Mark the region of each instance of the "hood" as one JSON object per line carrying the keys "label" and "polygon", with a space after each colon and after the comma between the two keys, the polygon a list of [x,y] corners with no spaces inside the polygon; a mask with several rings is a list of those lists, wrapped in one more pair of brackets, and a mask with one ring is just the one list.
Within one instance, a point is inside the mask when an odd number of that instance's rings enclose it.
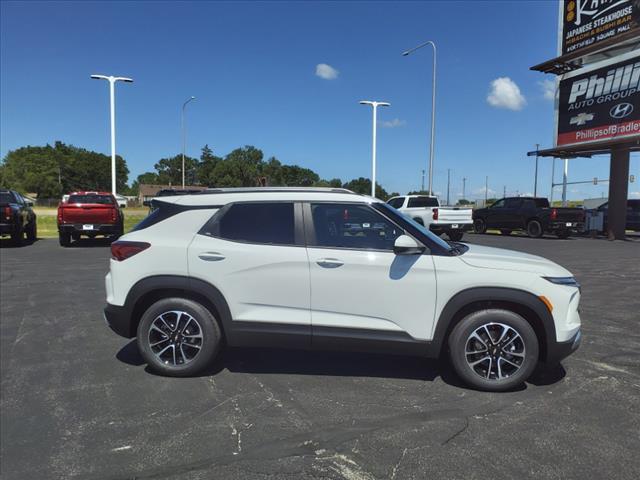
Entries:
{"label": "hood", "polygon": [[541,276],[564,277],[573,276],[567,269],[549,260],[542,257],[521,252],[510,250],[476,245],[466,244],[470,249],[459,257],[463,261],[472,267],[503,270],[519,271],[540,274]]}

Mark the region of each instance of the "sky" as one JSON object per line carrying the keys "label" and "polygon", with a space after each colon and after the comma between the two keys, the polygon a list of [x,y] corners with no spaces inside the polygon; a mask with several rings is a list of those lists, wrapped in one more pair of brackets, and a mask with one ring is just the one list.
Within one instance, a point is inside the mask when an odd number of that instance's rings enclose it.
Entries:
{"label": "sky", "polygon": [[[128,161],[130,182],[161,159],[182,152],[180,112],[183,102],[192,95],[197,98],[186,107],[187,155],[197,156],[206,143],[220,156],[244,145],[254,145],[283,162],[311,168],[327,179],[338,177],[344,180],[371,175],[371,107],[359,105],[360,100],[387,101],[392,106],[379,109],[377,179],[387,191],[405,192],[420,189],[429,156],[432,50],[426,47],[405,58],[400,53],[430,39],[438,48],[434,176],[434,191],[446,198],[447,173],[450,169],[450,199],[460,198],[464,182],[466,198],[484,198],[485,179],[488,175],[489,196],[533,193],[535,160],[525,152],[553,145],[552,76],[528,70],[530,66],[557,56],[557,1],[383,2],[2,2],[0,14],[0,157],[24,145],[43,145],[57,140],[110,155],[108,83],[89,79],[91,73],[132,77],[135,83],[116,85],[116,151]],[[605,156],[569,161],[569,182],[609,178],[609,158]],[[569,186],[569,199],[607,196],[607,183]],[[549,196],[552,159],[539,159],[538,195]],[[640,155],[632,154],[631,173],[640,176]],[[639,180],[629,185],[630,196],[640,196]],[[560,161],[556,163],[556,182],[562,175]],[[562,194],[557,186],[554,199]]]}

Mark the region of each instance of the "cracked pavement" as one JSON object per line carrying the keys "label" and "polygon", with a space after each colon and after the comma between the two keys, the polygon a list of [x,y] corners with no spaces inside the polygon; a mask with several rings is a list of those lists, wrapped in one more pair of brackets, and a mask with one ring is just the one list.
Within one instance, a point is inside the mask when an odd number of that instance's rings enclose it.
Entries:
{"label": "cracked pavement", "polygon": [[101,312],[104,302],[103,277],[108,267],[108,244],[84,241],[76,248],[61,249],[54,240],[42,240],[19,249],[10,248],[3,239],[0,251],[0,404],[1,476],[7,480],[28,478],[49,479],[344,479],[505,478],[568,479],[597,478],[636,479],[640,474],[640,316],[640,241],[614,242],[586,239],[555,240],[468,234],[466,241],[542,255],[568,267],[583,285],[582,315],[584,339],[580,350],[556,368],[540,370],[522,390],[499,394],[477,392],[461,386],[446,363],[410,357],[256,349],[229,349],[207,374],[194,378],[164,378],[148,372],[133,342],[116,336],[104,325]]}

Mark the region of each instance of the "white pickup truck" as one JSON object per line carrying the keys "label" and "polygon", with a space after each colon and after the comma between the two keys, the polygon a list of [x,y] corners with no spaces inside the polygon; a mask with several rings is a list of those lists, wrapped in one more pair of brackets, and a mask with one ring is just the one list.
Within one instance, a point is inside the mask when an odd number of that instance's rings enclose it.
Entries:
{"label": "white pickup truck", "polygon": [[424,195],[407,195],[390,198],[387,203],[391,206],[397,209],[403,214],[428,228],[432,232],[438,235],[446,233],[449,238],[454,241],[461,240],[465,231],[471,230],[473,225],[472,208],[456,207],[441,207],[437,197]]}

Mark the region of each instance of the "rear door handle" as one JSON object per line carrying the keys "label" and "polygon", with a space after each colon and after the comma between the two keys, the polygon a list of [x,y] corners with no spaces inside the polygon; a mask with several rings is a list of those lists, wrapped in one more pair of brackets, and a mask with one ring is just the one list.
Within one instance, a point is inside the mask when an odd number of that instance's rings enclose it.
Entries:
{"label": "rear door handle", "polygon": [[225,259],[226,257],[223,255],[217,252],[204,252],[198,255],[198,256],[201,260],[208,261],[220,261]]}
{"label": "rear door handle", "polygon": [[333,258],[323,258],[318,260],[317,261],[316,263],[320,266],[324,268],[337,268],[345,264],[341,261],[337,259]]}

